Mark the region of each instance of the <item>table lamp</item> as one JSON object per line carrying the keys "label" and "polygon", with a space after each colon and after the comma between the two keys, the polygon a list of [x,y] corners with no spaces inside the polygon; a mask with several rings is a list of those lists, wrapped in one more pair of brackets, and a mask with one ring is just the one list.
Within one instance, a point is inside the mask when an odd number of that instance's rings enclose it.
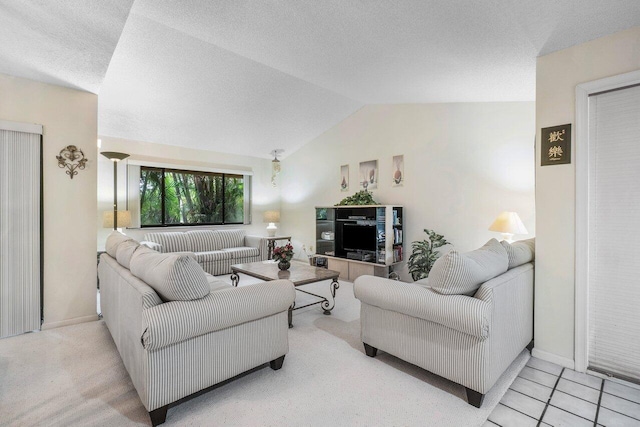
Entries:
{"label": "table lamp", "polygon": [[277,230],[275,223],[280,221],[280,211],[266,211],[263,215],[263,222],[268,224],[267,228],[267,232],[269,237],[274,237]]}
{"label": "table lamp", "polygon": [[509,243],[513,243],[513,236],[516,234],[528,234],[527,230],[516,212],[503,211],[496,219],[489,228],[490,231],[500,232],[502,234],[502,238]]}

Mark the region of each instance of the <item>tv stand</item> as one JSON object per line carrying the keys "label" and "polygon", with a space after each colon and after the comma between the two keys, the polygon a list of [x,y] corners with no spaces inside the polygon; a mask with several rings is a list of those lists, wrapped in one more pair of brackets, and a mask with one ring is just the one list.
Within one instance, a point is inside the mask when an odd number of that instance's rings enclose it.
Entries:
{"label": "tv stand", "polygon": [[364,206],[338,206],[316,207],[316,256],[327,257],[329,268],[341,272],[341,279],[353,280],[357,277],[365,274],[386,277],[393,276],[393,268],[403,262],[403,227],[404,219],[402,206],[384,205],[368,205]]}

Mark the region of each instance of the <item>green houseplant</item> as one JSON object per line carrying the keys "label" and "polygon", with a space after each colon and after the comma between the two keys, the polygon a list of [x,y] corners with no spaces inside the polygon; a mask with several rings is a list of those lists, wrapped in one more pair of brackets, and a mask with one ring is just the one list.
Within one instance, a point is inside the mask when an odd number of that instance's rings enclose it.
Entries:
{"label": "green houseplant", "polygon": [[427,239],[420,241],[414,241],[412,244],[412,253],[409,258],[408,264],[409,268],[409,272],[412,276],[413,280],[416,281],[428,277],[429,273],[435,262],[440,255],[439,250],[437,249],[450,243],[443,236],[438,234],[432,230],[424,229],[424,232],[428,235]]}
{"label": "green houseplant", "polygon": [[372,193],[366,190],[362,190],[357,192],[353,195],[345,198],[335,205],[336,206],[363,205],[376,205],[377,203],[373,198]]}

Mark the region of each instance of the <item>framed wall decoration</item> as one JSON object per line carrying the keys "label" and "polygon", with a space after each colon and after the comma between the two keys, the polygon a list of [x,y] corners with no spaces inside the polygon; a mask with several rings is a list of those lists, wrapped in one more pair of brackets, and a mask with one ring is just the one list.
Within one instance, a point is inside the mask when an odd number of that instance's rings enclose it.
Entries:
{"label": "framed wall decoration", "polygon": [[349,187],[349,166],[348,164],[346,165],[342,165],[340,168],[340,177],[341,175],[340,187],[341,191],[345,192],[348,191]]}
{"label": "framed wall decoration", "polygon": [[541,166],[567,164],[571,164],[571,124],[567,124],[541,129]]}
{"label": "framed wall decoration", "polygon": [[404,155],[393,156],[392,167],[392,187],[399,187],[403,185],[404,181]]}
{"label": "framed wall decoration", "polygon": [[372,190],[377,188],[378,178],[378,160],[370,160],[372,161],[361,162],[359,170],[359,179],[360,187],[365,190]]}

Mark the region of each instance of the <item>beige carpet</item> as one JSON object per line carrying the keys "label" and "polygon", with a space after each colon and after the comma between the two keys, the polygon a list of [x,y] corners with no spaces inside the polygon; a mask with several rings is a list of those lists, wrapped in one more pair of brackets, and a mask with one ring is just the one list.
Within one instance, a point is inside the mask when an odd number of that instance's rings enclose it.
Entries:
{"label": "beige carpet", "polygon": [[[280,371],[272,371],[268,366],[217,389],[169,409],[166,425],[217,426],[481,426],[530,356],[524,351],[487,395],[482,410],[467,405],[464,388],[381,352],[374,359],[365,357],[359,337],[359,302],[353,298],[352,284],[343,282],[338,292],[337,305],[331,316],[324,316],[316,305],[294,314],[294,328],[290,330],[290,350]],[[103,321],[98,321],[0,340],[0,425],[21,426],[41,425],[52,426],[98,425],[105,426],[151,425],[149,419],[135,391]],[[327,293],[328,282],[308,285],[307,290]],[[244,277],[240,284],[251,283]]]}

